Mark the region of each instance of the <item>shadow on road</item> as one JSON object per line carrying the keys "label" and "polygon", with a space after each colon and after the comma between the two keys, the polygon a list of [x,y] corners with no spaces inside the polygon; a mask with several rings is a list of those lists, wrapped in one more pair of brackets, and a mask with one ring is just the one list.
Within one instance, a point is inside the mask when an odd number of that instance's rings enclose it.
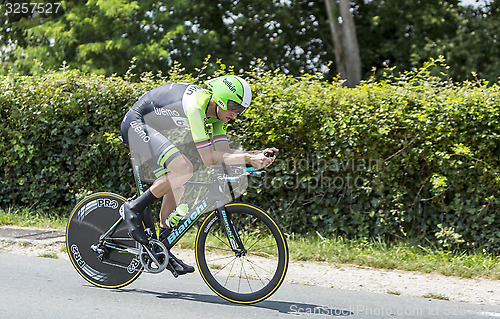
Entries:
{"label": "shadow on road", "polygon": [[120,289],[125,292],[133,292],[154,295],[162,299],[176,299],[215,304],[231,306],[241,306],[267,309],[287,314],[314,314],[343,317],[354,315],[353,311],[332,308],[320,305],[292,302],[282,301],[266,300],[259,303],[250,305],[236,304],[227,301],[215,295],[200,294],[194,293],[172,291],[165,293],[151,291],[138,289]]}

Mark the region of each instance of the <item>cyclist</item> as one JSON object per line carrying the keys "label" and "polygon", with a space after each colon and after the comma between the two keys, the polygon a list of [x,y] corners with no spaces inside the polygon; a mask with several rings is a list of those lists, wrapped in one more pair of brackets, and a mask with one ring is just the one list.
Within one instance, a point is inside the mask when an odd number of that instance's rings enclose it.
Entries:
{"label": "cyclist", "polygon": [[[151,187],[137,198],[124,204],[123,211],[127,226],[132,236],[141,244],[148,245],[148,238],[142,226],[142,214],[146,207],[159,198],[163,198],[160,214],[160,241],[165,240],[170,233],[170,226],[167,221],[169,216],[176,208],[184,192],[184,184],[193,176],[193,164],[170,140],[163,132],[168,132],[180,127],[188,128],[204,165],[209,166],[222,162],[229,164],[249,164],[258,169],[269,166],[276,157],[266,157],[264,153],[279,151],[273,147],[263,150],[243,152],[230,148],[226,134],[226,123],[245,111],[251,105],[252,93],[250,87],[246,81],[239,76],[229,75],[212,79],[205,82],[211,89],[207,90],[195,85],[183,83],[167,84],[156,88],[144,94],[132,107],[125,116],[121,125],[122,136],[125,143],[129,145],[130,149],[146,158],[157,178]],[[194,268],[184,263],[170,253],[169,262],[179,274],[193,272]],[[212,124],[212,139],[208,134],[206,128],[207,124]]]}

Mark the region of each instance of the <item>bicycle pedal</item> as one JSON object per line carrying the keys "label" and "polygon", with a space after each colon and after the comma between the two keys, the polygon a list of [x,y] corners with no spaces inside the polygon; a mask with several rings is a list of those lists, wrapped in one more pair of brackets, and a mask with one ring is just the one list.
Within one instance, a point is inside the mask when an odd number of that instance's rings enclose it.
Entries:
{"label": "bicycle pedal", "polygon": [[156,235],[154,232],[151,228],[147,228],[146,230],[145,228],[146,235],[151,239],[157,240]]}
{"label": "bicycle pedal", "polygon": [[169,262],[167,266],[167,269],[171,272],[174,277],[174,278],[178,278],[179,277],[179,273],[178,273],[170,262]]}

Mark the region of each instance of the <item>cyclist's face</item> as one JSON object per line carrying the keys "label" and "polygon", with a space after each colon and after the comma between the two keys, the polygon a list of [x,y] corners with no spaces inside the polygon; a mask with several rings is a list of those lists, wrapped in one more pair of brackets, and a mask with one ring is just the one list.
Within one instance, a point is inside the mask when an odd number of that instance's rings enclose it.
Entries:
{"label": "cyclist's face", "polygon": [[229,100],[227,104],[227,110],[222,110],[220,107],[218,110],[219,117],[221,121],[225,123],[234,118],[245,111],[246,109],[240,104],[231,100]]}
{"label": "cyclist's face", "polygon": [[217,113],[220,120],[221,121],[224,123],[226,123],[231,120],[238,116],[238,113],[228,109],[229,110],[224,110],[217,106],[218,108],[218,113]]}

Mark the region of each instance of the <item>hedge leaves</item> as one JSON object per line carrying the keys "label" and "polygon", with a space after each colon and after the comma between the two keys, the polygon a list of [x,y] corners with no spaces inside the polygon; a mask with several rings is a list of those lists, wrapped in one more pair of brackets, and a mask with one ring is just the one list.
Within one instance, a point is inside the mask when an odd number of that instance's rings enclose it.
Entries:
{"label": "hedge leaves", "polygon": [[[388,75],[383,82],[368,81],[355,89],[348,89],[337,83],[327,83],[310,75],[294,78],[276,71],[260,72],[257,68],[245,75],[254,90],[253,108],[231,126],[231,132],[242,140],[244,148],[255,149],[274,146],[281,150],[265,184],[254,185],[242,199],[264,207],[275,214],[287,232],[305,232],[314,230],[351,237],[374,237],[389,240],[400,238],[425,239],[444,247],[464,246],[500,249],[500,95],[498,86],[480,82],[454,83],[433,75],[430,65],[397,78]],[[133,184],[127,153],[116,139],[123,115],[143,92],[170,80],[193,82],[201,81],[176,70],[165,78],[146,75],[137,83],[122,78],[98,76],[65,70],[32,77],[9,75],[0,79],[0,207],[20,206],[67,215],[76,201],[91,192],[110,190],[130,197]]]}

